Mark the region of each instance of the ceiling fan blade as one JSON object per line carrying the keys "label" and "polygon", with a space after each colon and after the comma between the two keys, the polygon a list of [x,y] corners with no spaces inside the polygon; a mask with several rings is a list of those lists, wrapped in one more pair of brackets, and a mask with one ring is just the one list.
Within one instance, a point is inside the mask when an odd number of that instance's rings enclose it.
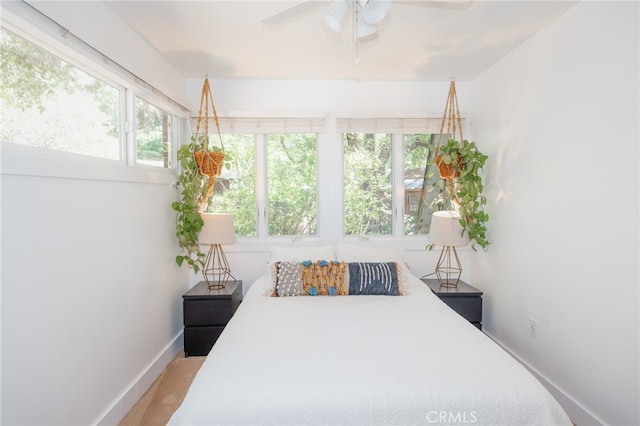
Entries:
{"label": "ceiling fan blade", "polygon": [[445,9],[456,10],[467,10],[476,0],[396,0],[393,2],[397,3],[425,7],[433,7]]}
{"label": "ceiling fan blade", "polygon": [[327,0],[305,0],[280,12],[273,15],[262,20],[262,23],[269,26],[274,26],[282,24],[292,19],[309,12],[315,9]]}

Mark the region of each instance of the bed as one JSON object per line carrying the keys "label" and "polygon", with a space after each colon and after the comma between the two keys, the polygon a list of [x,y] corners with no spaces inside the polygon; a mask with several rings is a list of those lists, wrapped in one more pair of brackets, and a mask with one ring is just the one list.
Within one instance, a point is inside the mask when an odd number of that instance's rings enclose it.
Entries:
{"label": "bed", "polygon": [[284,263],[282,252],[275,253],[265,275],[252,284],[239,308],[212,349],[195,378],[182,404],[170,419],[169,425],[401,425],[466,424],[491,425],[571,425],[569,418],[549,393],[528,371],[484,334],[441,302],[400,260],[401,254],[390,255],[386,248],[376,253],[342,247],[342,251],[299,251],[286,263],[303,262],[303,256],[327,259],[329,254],[343,263],[396,263],[399,295],[344,295],[275,297],[278,282],[276,265]]}

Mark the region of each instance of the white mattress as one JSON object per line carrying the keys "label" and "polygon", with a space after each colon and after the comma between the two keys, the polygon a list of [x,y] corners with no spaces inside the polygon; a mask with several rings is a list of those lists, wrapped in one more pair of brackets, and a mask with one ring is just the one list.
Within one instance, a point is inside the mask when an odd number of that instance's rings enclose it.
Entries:
{"label": "white mattress", "polygon": [[193,382],[183,403],[170,420],[170,425],[400,425],[467,424],[490,425],[571,425],[568,417],[542,385],[522,366],[484,334],[451,310],[414,276],[406,277],[406,296],[309,296],[274,298],[266,296],[270,280],[266,275],[253,284],[241,305],[213,348]]}

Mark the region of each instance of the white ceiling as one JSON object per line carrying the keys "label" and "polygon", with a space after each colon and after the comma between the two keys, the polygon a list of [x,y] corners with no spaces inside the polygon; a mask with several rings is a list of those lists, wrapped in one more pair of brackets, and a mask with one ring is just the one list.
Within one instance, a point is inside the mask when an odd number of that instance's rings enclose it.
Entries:
{"label": "white ceiling", "polygon": [[356,50],[352,45],[351,26],[346,22],[342,33],[334,33],[320,19],[320,10],[327,2],[309,0],[301,12],[276,26],[263,24],[264,19],[304,2],[300,1],[253,1],[235,0],[185,1],[140,1],[107,1],[108,6],[160,52],[187,78],[200,78],[207,74],[211,78],[270,79],[335,79],[360,80],[447,81],[452,78],[462,81],[471,80],[480,73],[574,5],[576,1],[490,1],[486,0],[408,1],[392,0],[389,13],[379,25],[378,37],[358,43],[359,64],[355,64]]}

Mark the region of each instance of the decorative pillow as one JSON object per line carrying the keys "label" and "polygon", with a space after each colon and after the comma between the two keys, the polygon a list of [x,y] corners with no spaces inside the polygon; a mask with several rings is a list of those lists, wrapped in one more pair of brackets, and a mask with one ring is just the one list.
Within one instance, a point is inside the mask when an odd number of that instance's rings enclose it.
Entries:
{"label": "decorative pillow", "polygon": [[320,295],[328,295],[332,296],[348,294],[348,288],[346,280],[346,266],[344,262],[332,261],[329,262],[321,260],[316,262],[306,261],[302,262],[302,277],[303,293],[313,296]]}
{"label": "decorative pillow", "polygon": [[385,295],[396,296],[401,295],[399,287],[399,282],[398,275],[399,270],[397,262],[372,262],[368,263],[354,262],[348,264],[349,272],[349,295]]}
{"label": "decorative pillow", "polygon": [[301,270],[302,264],[298,262],[276,262],[274,265],[275,270],[273,275],[275,279],[272,296],[279,296],[283,297],[288,296],[298,296],[303,295],[303,290],[301,278]]}
{"label": "decorative pillow", "polygon": [[399,270],[397,262],[347,263],[340,261],[307,261],[300,262],[274,262],[272,274],[273,278],[272,297],[282,297],[308,295],[312,296],[327,295],[331,296],[350,295],[384,295],[397,296],[402,294],[399,285]]}
{"label": "decorative pillow", "polygon": [[308,260],[301,262],[274,262],[273,271],[274,282],[272,296],[279,297],[306,295],[316,296],[319,295],[344,295],[348,294],[348,287],[346,279],[346,266],[344,262],[330,261],[322,260],[313,262]]}
{"label": "decorative pillow", "polygon": [[404,282],[407,276],[408,268],[404,259],[404,250],[400,247],[395,247],[367,244],[360,244],[345,242],[339,242],[336,248],[336,252],[337,258],[346,262],[396,262],[398,265],[398,279],[401,284]]}

